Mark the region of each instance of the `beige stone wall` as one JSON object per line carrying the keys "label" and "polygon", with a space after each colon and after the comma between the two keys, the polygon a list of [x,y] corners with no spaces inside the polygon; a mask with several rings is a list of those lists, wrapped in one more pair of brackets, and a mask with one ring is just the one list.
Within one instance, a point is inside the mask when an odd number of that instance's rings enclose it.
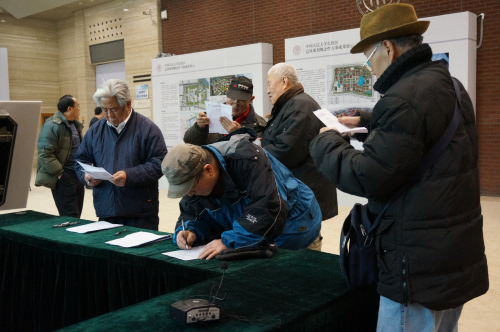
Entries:
{"label": "beige stone wall", "polygon": [[57,108],[57,103],[60,97],[59,78],[59,66],[57,26],[56,22],[27,18],[15,21],[11,16],[0,14],[0,20],[4,19],[9,23],[0,23],[0,47],[7,47],[8,60],[10,100],[33,100],[42,101],[42,113],[53,113]]}
{"label": "beige stone wall", "polygon": [[[42,113],[52,113],[56,111],[59,98],[65,94],[70,94],[77,98],[81,106],[80,120],[84,120],[85,130],[92,117],[95,106],[92,96],[96,90],[95,81],[95,66],[90,63],[89,45],[101,43],[120,39],[124,39],[126,80],[131,90],[131,94],[135,99],[135,85],[149,84],[149,95],[152,100],[152,89],[151,82],[133,83],[133,76],[151,74],[151,61],[161,50],[161,23],[159,19],[159,0],[116,0],[104,4],[75,12],[73,17],[55,22],[36,19],[25,18],[17,20],[10,16],[0,14],[0,20],[5,18],[9,24],[0,24],[0,47],[8,48],[10,100],[42,100]],[[151,7],[152,16],[142,15],[144,11],[149,12]],[[125,13],[124,8],[130,9]]]}

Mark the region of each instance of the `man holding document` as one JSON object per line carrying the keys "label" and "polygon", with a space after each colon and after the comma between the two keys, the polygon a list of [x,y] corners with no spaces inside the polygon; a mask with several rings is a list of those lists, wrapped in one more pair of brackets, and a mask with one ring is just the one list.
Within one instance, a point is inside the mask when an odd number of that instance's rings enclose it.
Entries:
{"label": "man holding document", "polygon": [[75,158],[78,162],[74,167],[81,182],[93,187],[94,206],[99,220],[158,231],[159,218],[158,181],[161,176],[161,162],[167,153],[167,149],[160,129],[150,120],[132,109],[129,89],[126,83],[120,80],[113,79],[105,82],[100,86],[94,95],[94,99],[101,107],[107,121],[99,121],[88,130],[82,142]]}
{"label": "man holding document", "polygon": [[[220,125],[229,133],[241,128],[252,128],[260,137],[263,130],[266,125],[266,120],[262,117],[255,113],[252,102],[255,97],[253,95],[253,85],[251,80],[244,76],[237,76],[231,81],[227,91],[226,105],[230,106],[231,110],[231,117],[223,116],[213,122],[220,122]],[[183,142],[198,145],[211,144],[222,138],[224,134],[210,131],[210,121],[205,112],[200,112],[194,125],[189,128],[185,133]]]}
{"label": "man holding document", "polygon": [[[361,41],[351,49],[351,53],[363,53],[367,59],[364,66],[378,78],[373,87],[383,96],[373,108],[363,151],[357,150],[344,141],[337,130],[325,128],[311,141],[310,150],[318,170],[342,191],[368,199],[368,209],[374,220],[381,214],[380,224],[372,234],[377,257],[378,273],[377,291],[381,295],[377,331],[457,331],[459,319],[464,303],[485,293],[488,288],[488,274],[483,237],[483,222],[480,203],[478,159],[478,138],[472,101],[461,83],[453,80],[447,68],[440,62],[432,60],[432,48],[422,42],[422,35],[429,25],[429,21],[418,21],[413,6],[406,4],[388,4],[364,16],[361,21]],[[339,119],[345,124],[353,126],[364,125],[366,113],[360,117]],[[429,155],[437,157],[429,163]]]}

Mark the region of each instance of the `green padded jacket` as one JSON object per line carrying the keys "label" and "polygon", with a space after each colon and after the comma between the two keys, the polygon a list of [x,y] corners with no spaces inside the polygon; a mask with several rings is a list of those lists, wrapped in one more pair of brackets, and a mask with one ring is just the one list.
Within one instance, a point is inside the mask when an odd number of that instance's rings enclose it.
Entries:
{"label": "green padded jacket", "polygon": [[[55,190],[58,180],[58,176],[63,173],[63,167],[69,157],[71,151],[72,137],[71,129],[68,121],[59,110],[45,122],[40,132],[37,145],[38,151],[37,171],[35,183],[35,186],[44,186]],[[74,124],[82,140],[82,132],[83,124],[75,119]]]}

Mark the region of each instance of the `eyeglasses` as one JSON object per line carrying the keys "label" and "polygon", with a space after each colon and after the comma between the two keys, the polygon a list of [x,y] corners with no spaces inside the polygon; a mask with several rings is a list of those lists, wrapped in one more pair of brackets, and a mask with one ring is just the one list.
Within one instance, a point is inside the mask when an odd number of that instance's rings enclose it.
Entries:
{"label": "eyeglasses", "polygon": [[244,105],[249,101],[245,100],[235,100],[228,98],[226,98],[226,104],[230,106],[233,106],[237,104],[237,105],[242,106]]}
{"label": "eyeglasses", "polygon": [[362,68],[364,68],[371,72],[373,71],[373,69],[370,64],[369,61],[374,54],[378,48],[380,45],[381,47],[381,42],[377,43],[375,48],[367,59],[365,63],[362,66]]}

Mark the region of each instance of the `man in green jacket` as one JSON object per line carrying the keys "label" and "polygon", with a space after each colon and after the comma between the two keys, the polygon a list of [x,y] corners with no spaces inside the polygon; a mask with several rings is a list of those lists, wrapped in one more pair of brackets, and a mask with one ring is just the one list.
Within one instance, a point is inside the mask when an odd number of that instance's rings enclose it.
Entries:
{"label": "man in green jacket", "polygon": [[[225,117],[221,117],[220,121],[223,127],[230,133],[243,127],[253,129],[260,138],[263,130],[267,123],[264,118],[255,113],[252,102],[255,97],[253,94],[253,85],[251,80],[244,76],[236,76],[230,83],[227,90],[227,95],[226,104],[232,106],[232,120]],[[214,143],[225,135],[217,133],[209,133],[209,120],[207,116],[204,112],[199,112],[196,123],[189,128],[185,133],[183,142],[198,145],[205,145]]]}
{"label": "man in green jacket", "polygon": [[83,125],[77,120],[80,113],[80,106],[77,100],[70,95],[64,95],[59,101],[57,106],[59,111],[47,120],[41,129],[37,145],[38,151],[37,173],[36,177],[35,186],[44,186],[50,188],[57,208],[60,216],[66,216],[80,218],[83,206],[84,192],[84,187],[77,178],[74,168],[75,160],[74,158],[82,139],[82,131]]}

